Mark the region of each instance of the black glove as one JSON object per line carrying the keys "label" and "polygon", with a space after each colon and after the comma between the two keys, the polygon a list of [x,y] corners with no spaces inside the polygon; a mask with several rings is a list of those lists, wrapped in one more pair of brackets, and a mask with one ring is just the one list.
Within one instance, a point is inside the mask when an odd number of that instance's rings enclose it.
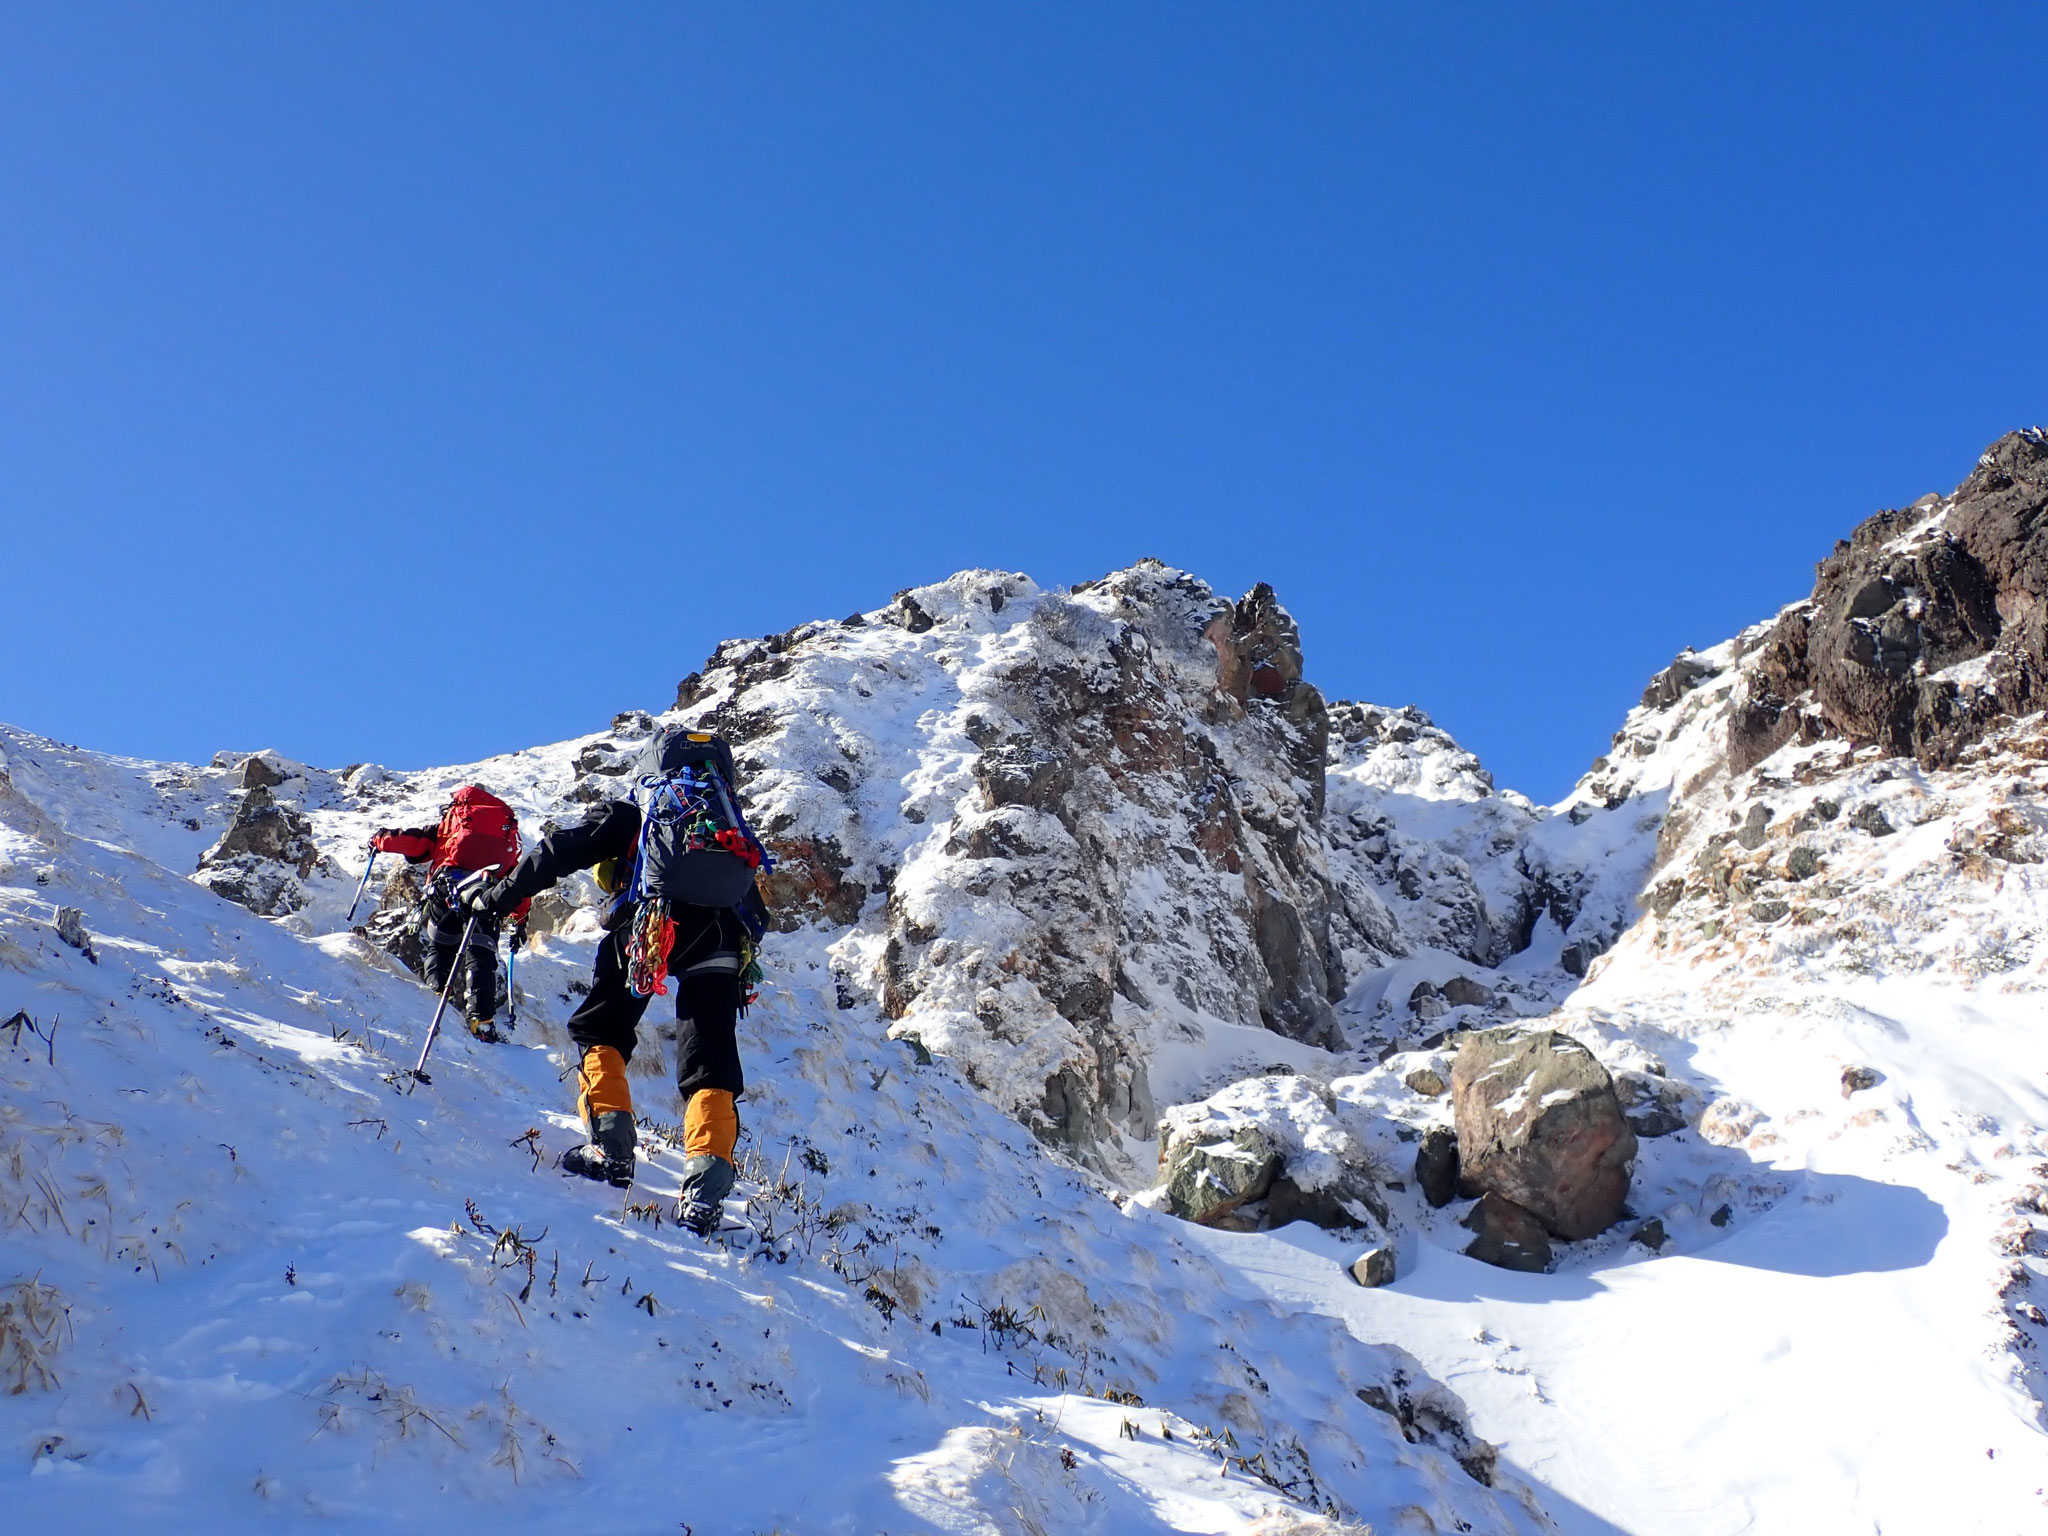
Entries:
{"label": "black glove", "polygon": [[508,941],[511,949],[514,953],[523,948],[527,941],[527,926],[525,921],[521,920],[512,927]]}
{"label": "black glove", "polygon": [[499,915],[500,903],[495,899],[500,886],[491,882],[487,875],[480,874],[462,882],[456,889],[462,905],[481,919],[494,919]]}

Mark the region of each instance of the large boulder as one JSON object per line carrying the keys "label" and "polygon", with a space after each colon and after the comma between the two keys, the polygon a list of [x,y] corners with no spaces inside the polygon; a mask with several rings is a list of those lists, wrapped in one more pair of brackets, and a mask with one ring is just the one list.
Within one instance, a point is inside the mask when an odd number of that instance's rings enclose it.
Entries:
{"label": "large boulder", "polygon": [[1185,1143],[1162,1155],[1166,1204],[1173,1215],[1204,1225],[1215,1225],[1248,1203],[1266,1196],[1282,1166],[1282,1158],[1266,1135],[1255,1126],[1241,1125],[1223,1139],[1199,1143]]}
{"label": "large boulder", "polygon": [[1187,1219],[1209,1223],[1253,1200],[1264,1199],[1264,1225],[1277,1228],[1299,1220],[1334,1229],[1388,1230],[1391,1215],[1374,1176],[1372,1162],[1342,1122],[1329,1088],[1292,1073],[1273,1073],[1239,1081],[1202,1101],[1171,1107],[1157,1125],[1164,1206]]}
{"label": "large boulder", "polygon": [[1572,1240],[1595,1236],[1621,1217],[1638,1146],[1607,1072],[1585,1047],[1562,1033],[1503,1030],[1481,1031],[1466,1037],[1453,1064],[1452,1093],[1460,1160],[1461,1189],[1468,1195],[1496,1194],[1533,1214],[1551,1235]]}

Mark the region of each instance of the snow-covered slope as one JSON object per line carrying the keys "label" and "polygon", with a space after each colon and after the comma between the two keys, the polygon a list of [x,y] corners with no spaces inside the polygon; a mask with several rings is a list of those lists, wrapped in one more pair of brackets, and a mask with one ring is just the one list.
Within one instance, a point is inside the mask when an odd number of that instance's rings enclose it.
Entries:
{"label": "snow-covered slope", "polygon": [[[629,1200],[564,1181],[545,1160],[572,1140],[559,1032],[589,954],[573,920],[523,958],[520,1043],[497,1049],[444,1037],[430,1087],[399,1092],[432,999],[342,923],[350,871],[308,877],[303,907],[273,921],[228,904],[185,873],[221,833],[236,772],[117,761],[8,731],[0,790],[0,1020],[0,1180],[0,1381],[0,1476],[10,1520],[29,1526],[237,1529],[267,1518],[388,1529],[487,1520],[496,1528],[718,1531],[1312,1531],[1362,1516],[1381,1528],[1541,1531],[1532,1493],[1459,1428],[1460,1410],[1399,1351],[1356,1344],[1331,1322],[1272,1306],[1168,1219],[1129,1205],[1036,1142],[946,1065],[920,1066],[869,1005],[841,1006],[827,933],[792,932],[774,947],[775,986],[747,1023],[756,1086],[746,1109],[746,1233],[707,1246],[669,1223],[678,1157],[658,1149]],[[533,819],[565,811],[575,763],[605,736],[434,774],[290,774],[277,796],[298,801],[339,863],[372,824],[430,812],[454,783],[482,778]],[[1415,1403],[1406,1427],[1358,1399],[1374,1386]],[[57,936],[65,907],[81,912],[91,957]]]}
{"label": "snow-covered slope", "polygon": [[[2015,433],[1952,495],[1872,519],[1823,564],[1813,596],[1658,675],[1581,785],[1555,808],[1504,791],[1420,710],[1325,702],[1307,678],[1295,624],[1264,587],[1235,602],[1154,561],[1060,593],[1007,573],[966,572],[860,615],[720,647],[670,711],[736,742],[756,823],[781,856],[768,997],[749,1020],[743,1232],[707,1246],[669,1223],[676,1158],[659,1148],[629,1201],[566,1186],[545,1161],[572,1139],[561,1032],[595,934],[584,882],[538,908],[515,1046],[445,1040],[432,1087],[397,1091],[431,1002],[398,963],[342,921],[370,826],[425,818],[470,778],[511,799],[530,835],[612,792],[653,717],[484,763],[406,775],[227,753],[205,768],[129,762],[0,734],[0,1020],[0,1209],[0,1404],[9,1512],[177,1527],[311,1516],[377,1526],[480,1517],[517,1526],[716,1531],[1420,1531],[2008,1533],[2048,1529],[2048,1302],[2048,884],[2047,440]],[[1573,1033],[1607,1064],[1644,1125],[1627,1220],[1528,1275],[1464,1256],[1463,1202],[1430,1209],[1411,1174],[1461,1028],[1518,1019]],[[1205,1229],[1160,1214],[1155,1153],[1234,1126],[1256,1127],[1282,1161],[1293,1208],[1344,1206],[1359,1230],[1272,1225],[1278,1195]],[[1367,1291],[1347,1275],[1369,1238],[1395,1249],[1397,1280]],[[664,1063],[649,1049],[634,1064],[657,1121]]]}
{"label": "snow-covered slope", "polygon": [[[1344,1318],[1361,1339],[1399,1339],[1470,1403],[1476,1427],[1549,1488],[1560,1525],[1583,1532],[2022,1532],[2048,1529],[2048,1440],[2043,1434],[2048,1283],[2048,880],[2048,718],[2038,711],[2040,559],[2016,559],[2048,503],[2048,441],[2036,432],[2001,439],[1956,494],[1874,518],[1823,565],[1815,596],[1719,647],[1685,654],[1656,679],[1576,792],[1529,828],[1520,844],[1527,871],[1566,902],[1588,976],[1544,1021],[1588,1043],[1615,1071],[1668,1093],[1686,1128],[1642,1143],[1632,1197],[1638,1219],[1657,1218],[1662,1248],[1629,1241],[1636,1220],[1564,1251],[1550,1275],[1511,1275],[1460,1257],[1462,1205],[1432,1213],[1411,1190],[1391,1196],[1406,1236],[1399,1282],[1361,1293],[1335,1270],[1348,1250],[1320,1232],[1212,1233],[1203,1239],[1281,1302]],[[1443,1055],[1408,1052],[1327,1084],[1333,1120],[1373,1157],[1395,1159],[1449,1108],[1403,1082],[1418,1065],[1447,1070]],[[1859,654],[1890,680],[1859,683]],[[1957,641],[1959,611],[1980,627]]]}

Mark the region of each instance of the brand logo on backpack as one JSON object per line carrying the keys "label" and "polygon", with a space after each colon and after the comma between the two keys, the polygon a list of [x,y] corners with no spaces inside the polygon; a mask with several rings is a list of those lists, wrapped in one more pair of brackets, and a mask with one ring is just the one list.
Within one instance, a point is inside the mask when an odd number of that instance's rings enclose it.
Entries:
{"label": "brand logo on backpack", "polygon": [[640,996],[665,995],[666,961],[674,928],[668,911],[677,906],[732,908],[753,888],[756,870],[771,870],[774,862],[748,827],[732,788],[734,769],[729,747],[718,737],[671,727],[656,735],[637,763],[635,798],[642,812],[642,825],[626,899],[637,904],[628,946],[630,980]]}

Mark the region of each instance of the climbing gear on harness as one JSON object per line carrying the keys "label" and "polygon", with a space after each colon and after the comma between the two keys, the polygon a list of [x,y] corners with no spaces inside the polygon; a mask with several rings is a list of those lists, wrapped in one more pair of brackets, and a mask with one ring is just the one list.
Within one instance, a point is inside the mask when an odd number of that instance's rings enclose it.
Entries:
{"label": "climbing gear on harness", "polygon": [[756,935],[749,933],[742,939],[740,951],[741,968],[739,974],[740,996],[738,1006],[740,1015],[744,1016],[746,1009],[758,1000],[760,986],[765,980],[765,971],[760,962]]}
{"label": "climbing gear on harness", "polygon": [[643,901],[636,910],[626,945],[629,981],[634,994],[641,997],[666,996],[667,963],[676,925],[657,901]]}

